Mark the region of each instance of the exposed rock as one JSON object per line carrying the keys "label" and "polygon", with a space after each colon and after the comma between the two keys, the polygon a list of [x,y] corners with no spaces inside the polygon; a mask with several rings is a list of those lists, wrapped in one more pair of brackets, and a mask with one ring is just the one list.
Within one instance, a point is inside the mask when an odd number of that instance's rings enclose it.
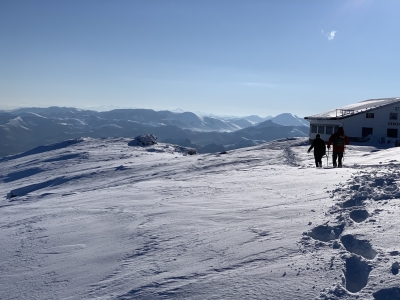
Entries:
{"label": "exposed rock", "polygon": [[130,146],[150,146],[158,143],[156,142],[157,138],[157,137],[151,134],[144,134],[146,135],[142,135],[135,137],[132,141],[127,144]]}

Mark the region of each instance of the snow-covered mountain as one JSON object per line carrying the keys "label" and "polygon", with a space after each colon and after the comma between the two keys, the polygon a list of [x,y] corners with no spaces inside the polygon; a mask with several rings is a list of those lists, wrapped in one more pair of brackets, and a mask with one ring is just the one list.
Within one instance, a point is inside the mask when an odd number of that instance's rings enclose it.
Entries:
{"label": "snow-covered mountain", "polygon": [[[305,136],[308,132],[308,128],[304,126],[296,128],[286,128],[275,131],[266,129],[260,130],[253,130],[259,123],[243,118],[227,119],[200,115],[190,112],[184,112],[156,111],[148,109],[119,109],[99,112],[66,107],[51,107],[47,108],[24,108],[9,112],[0,113],[0,157],[25,151],[36,146],[78,137],[132,137],[143,134],[154,134],[159,137],[159,141],[186,141],[180,146],[185,146],[188,140],[202,153],[206,152],[223,151],[227,148],[238,147],[245,144],[241,143],[242,138],[268,141],[273,139],[293,136],[293,132],[299,134],[295,136]],[[283,127],[276,123],[265,121],[261,127]],[[257,116],[250,116],[249,119],[255,120]]]}
{"label": "snow-covered mountain", "polygon": [[282,113],[284,114],[280,114],[274,117],[269,119],[275,123],[286,126],[308,126],[309,128],[309,122],[304,119],[305,118],[300,118],[290,113]]}
{"label": "snow-covered mountain", "polygon": [[250,115],[252,116],[243,117],[247,120],[251,121],[255,123],[259,123],[270,119],[274,117],[270,116],[269,116],[262,118],[256,115]]}
{"label": "snow-covered mountain", "polygon": [[[89,117],[96,117],[106,122],[117,120],[119,121],[126,120],[136,121],[143,124],[172,125],[176,125],[183,129],[187,129],[203,131],[230,131],[244,128],[231,123],[227,120],[211,117],[201,117],[198,115],[191,112],[175,111],[176,112],[166,111],[156,111],[149,109],[116,109],[108,111],[104,111],[100,112],[66,107],[50,107],[48,108],[23,108],[12,111],[11,114],[18,116],[28,113],[32,113],[39,114],[48,118],[73,118],[83,120],[85,120]],[[249,126],[253,124],[243,124]]]}
{"label": "snow-covered mountain", "polygon": [[94,139],[84,137],[44,146],[0,160],[0,239],[1,245],[0,299],[347,299],[399,299],[400,239],[398,232],[400,205],[400,155],[397,148],[380,149],[369,146],[348,146],[343,169],[332,169],[324,160],[324,169],[315,169],[313,155],[307,154],[307,138],[283,139],[220,154],[189,155],[182,147],[161,143],[148,146],[132,146],[131,139],[121,138]]}
{"label": "snow-covered mountain", "polygon": [[286,125],[279,124],[275,122],[270,119],[271,120],[268,120],[261,122],[254,126],[254,127],[259,129],[261,128],[272,127],[276,128],[281,127]]}

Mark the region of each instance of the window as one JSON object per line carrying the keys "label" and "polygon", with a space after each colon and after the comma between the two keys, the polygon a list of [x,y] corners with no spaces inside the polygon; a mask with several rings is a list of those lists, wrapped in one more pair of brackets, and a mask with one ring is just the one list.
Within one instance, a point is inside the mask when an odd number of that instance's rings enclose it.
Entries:
{"label": "window", "polygon": [[389,119],[392,120],[397,120],[398,118],[398,113],[390,113]]}
{"label": "window", "polygon": [[326,134],[332,134],[333,132],[333,126],[326,126]]}
{"label": "window", "polygon": [[372,135],[373,131],[373,128],[362,127],[362,137],[368,137],[366,136]]}
{"label": "window", "polygon": [[324,134],[325,132],[325,127],[323,126],[318,126],[318,133],[320,134]]}
{"label": "window", "polygon": [[366,113],[366,118],[374,118],[374,113]]}
{"label": "window", "polygon": [[397,138],[398,136],[398,129],[387,129],[387,137],[392,138]]}
{"label": "window", "polygon": [[311,125],[311,133],[317,133],[317,126],[315,125]]}

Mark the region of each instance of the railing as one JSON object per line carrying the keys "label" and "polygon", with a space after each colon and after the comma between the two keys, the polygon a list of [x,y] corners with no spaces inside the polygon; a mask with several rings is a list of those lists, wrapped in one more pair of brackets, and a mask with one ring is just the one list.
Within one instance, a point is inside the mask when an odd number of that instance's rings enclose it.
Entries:
{"label": "railing", "polygon": [[[355,112],[355,110],[350,110],[336,109],[336,117],[342,117],[354,114]],[[339,111],[339,115],[338,113]]]}

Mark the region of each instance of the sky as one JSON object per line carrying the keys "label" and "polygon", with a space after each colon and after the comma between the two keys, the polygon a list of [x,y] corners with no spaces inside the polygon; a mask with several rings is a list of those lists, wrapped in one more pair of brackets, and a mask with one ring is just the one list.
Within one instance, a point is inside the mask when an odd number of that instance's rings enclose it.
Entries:
{"label": "sky", "polygon": [[400,96],[398,79],[400,44],[400,21],[398,15],[400,0],[340,0],[332,1],[310,0],[299,1],[281,0],[206,0],[202,1],[180,0],[156,0],[114,1],[92,0],[71,1],[1,0],[0,8],[0,110],[26,106],[70,106],[88,109],[108,110],[114,108],[181,109],[187,111],[240,116],[252,115],[267,116],[288,112],[304,117],[368,99]]}

